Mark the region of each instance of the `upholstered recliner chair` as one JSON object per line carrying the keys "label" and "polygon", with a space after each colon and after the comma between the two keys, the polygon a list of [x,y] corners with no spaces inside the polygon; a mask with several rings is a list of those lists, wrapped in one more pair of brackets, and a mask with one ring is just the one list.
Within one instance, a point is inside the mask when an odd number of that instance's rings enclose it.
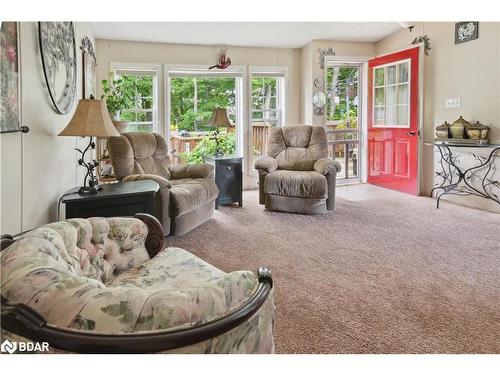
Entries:
{"label": "upholstered recliner chair", "polygon": [[272,128],[270,132],[267,155],[256,160],[255,167],[259,173],[259,201],[269,210],[297,213],[312,214],[321,214],[334,209],[335,200],[336,175],[341,169],[340,163],[328,158],[327,138],[325,128],[317,126],[287,126],[280,128]]}
{"label": "upholstered recliner chair", "polygon": [[160,134],[143,132],[129,132],[117,137],[108,138],[108,146],[112,163],[116,177],[121,181],[154,180],[160,185],[160,192],[157,202],[155,215],[162,223],[169,235],[182,235],[202,224],[213,216],[215,205],[215,200],[219,192],[214,180],[214,167],[208,164],[178,165],[172,166],[170,155],[166,141]]}
{"label": "upholstered recliner chair", "polygon": [[164,247],[165,238],[160,222],[150,215],[141,214],[134,218],[105,218],[71,219],[42,226],[15,238],[2,236],[1,271],[1,343],[7,338],[14,342],[48,342],[50,352],[104,353],[272,353],[274,349],[273,329],[274,321],[274,309],[272,281],[269,271],[261,268],[257,276],[247,270],[225,273],[183,249]]}

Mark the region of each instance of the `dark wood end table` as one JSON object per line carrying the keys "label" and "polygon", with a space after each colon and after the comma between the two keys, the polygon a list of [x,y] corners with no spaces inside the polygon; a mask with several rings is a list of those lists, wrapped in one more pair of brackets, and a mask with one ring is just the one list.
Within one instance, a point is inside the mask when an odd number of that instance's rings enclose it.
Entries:
{"label": "dark wood end table", "polygon": [[240,207],[242,206],[242,191],[243,187],[242,176],[242,164],[243,158],[238,156],[230,155],[217,156],[213,155],[203,155],[203,160],[207,163],[214,165],[215,171],[215,181],[219,189],[219,194],[215,203],[215,208],[218,209],[219,204],[229,204],[237,202]]}
{"label": "dark wood end table", "polygon": [[159,189],[158,183],[149,180],[138,181],[122,182],[111,184],[101,185],[102,189],[95,194],[83,195],[77,193],[78,188],[74,188],[66,193],[60,201],[66,205],[66,219],[73,218],[103,217],[126,216],[133,216],[138,213],[145,213],[153,215],[154,211],[154,198]]}

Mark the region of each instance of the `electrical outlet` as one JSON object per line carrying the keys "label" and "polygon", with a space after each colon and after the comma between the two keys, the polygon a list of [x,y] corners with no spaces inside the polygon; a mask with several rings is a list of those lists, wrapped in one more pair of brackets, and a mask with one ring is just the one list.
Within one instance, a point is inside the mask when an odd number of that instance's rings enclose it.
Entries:
{"label": "electrical outlet", "polygon": [[445,107],[448,108],[460,108],[461,106],[461,99],[459,98],[449,98],[445,100]]}

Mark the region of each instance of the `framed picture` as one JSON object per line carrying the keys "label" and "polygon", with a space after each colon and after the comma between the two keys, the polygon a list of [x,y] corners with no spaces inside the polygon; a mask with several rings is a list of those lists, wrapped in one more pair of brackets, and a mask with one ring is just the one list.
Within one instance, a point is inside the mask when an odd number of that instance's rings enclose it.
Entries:
{"label": "framed picture", "polygon": [[19,62],[19,30],[17,22],[1,22],[0,35],[0,129],[0,133],[15,132],[20,130],[20,85]]}
{"label": "framed picture", "polygon": [[83,76],[83,99],[90,99],[91,97],[96,98],[96,58],[93,46],[91,40],[87,37],[83,37],[80,48],[82,50]]}
{"label": "framed picture", "polygon": [[455,23],[455,44],[459,44],[478,39],[478,28],[479,22],[464,21]]}

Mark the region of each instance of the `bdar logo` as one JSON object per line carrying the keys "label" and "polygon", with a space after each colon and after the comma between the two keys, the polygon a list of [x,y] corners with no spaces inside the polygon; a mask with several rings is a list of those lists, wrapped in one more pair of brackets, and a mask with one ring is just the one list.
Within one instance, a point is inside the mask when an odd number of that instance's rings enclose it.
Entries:
{"label": "bdar logo", "polygon": [[16,351],[17,347],[17,343],[15,342],[11,342],[11,341],[7,339],[1,344],[0,348],[1,352],[12,354]]}

